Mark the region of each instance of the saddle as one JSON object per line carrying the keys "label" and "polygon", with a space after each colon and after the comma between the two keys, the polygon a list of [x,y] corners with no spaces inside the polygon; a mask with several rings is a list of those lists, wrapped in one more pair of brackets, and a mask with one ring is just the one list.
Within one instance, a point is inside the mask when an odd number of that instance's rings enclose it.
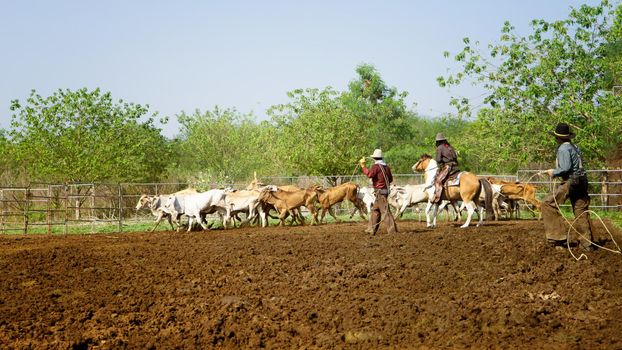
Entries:
{"label": "saddle", "polygon": [[445,186],[449,187],[450,186],[459,186],[460,182],[460,175],[463,173],[459,170],[457,170],[450,173],[449,173],[445,181]]}

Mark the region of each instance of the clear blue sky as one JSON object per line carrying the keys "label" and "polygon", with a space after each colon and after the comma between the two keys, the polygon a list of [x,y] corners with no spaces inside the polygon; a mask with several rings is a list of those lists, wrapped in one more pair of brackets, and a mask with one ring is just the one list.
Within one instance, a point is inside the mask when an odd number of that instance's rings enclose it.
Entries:
{"label": "clear blue sky", "polygon": [[175,115],[182,111],[207,110],[215,106],[232,107],[243,113],[252,112],[259,119],[266,119],[266,107],[288,101],[286,92],[298,88],[321,88],[329,86],[342,91],[355,76],[355,67],[362,63],[372,63],[388,85],[409,93],[408,102],[420,114],[434,116],[453,111],[448,102],[451,95],[478,95],[478,90],[448,91],[437,86],[435,77],[446,74],[453,62],[443,57],[444,50],[455,53],[463,47],[462,38],[467,36],[486,44],[497,40],[504,21],[509,20],[521,34],[529,34],[529,21],[536,18],[551,20],[566,18],[571,5],[577,7],[584,3],[595,5],[597,0],[572,1],[536,0],[407,1],[329,0],[299,1],[116,1],[14,1],[2,0],[0,14],[0,127],[8,128],[11,117],[9,106],[11,99],[25,99],[32,88],[46,96],[58,89],[100,88],[113,94],[114,98],[149,105],[162,116],[171,116],[171,122],[163,128],[165,136],[174,136],[178,131]]}

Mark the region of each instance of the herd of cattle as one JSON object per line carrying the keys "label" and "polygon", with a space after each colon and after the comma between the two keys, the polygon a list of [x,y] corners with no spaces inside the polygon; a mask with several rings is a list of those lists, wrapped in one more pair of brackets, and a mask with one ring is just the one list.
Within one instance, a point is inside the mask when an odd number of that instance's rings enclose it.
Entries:
{"label": "herd of cattle", "polygon": [[[261,184],[256,178],[243,190],[235,190],[231,188],[213,189],[203,192],[199,192],[191,188],[168,195],[155,195],[142,194],[136,206],[136,211],[147,207],[156,218],[152,232],[157,228],[162,219],[166,218],[173,230],[180,231],[183,225],[180,220],[183,216],[187,217],[187,231],[191,230],[195,220],[205,231],[210,228],[206,220],[208,214],[218,214],[225,229],[236,225],[236,221],[246,224],[259,224],[263,227],[267,226],[270,218],[279,219],[279,225],[285,225],[286,218],[291,217],[290,224],[298,223],[304,225],[303,206],[310,213],[312,224],[322,223],[327,212],[338,222],[333,206],[348,200],[354,207],[350,219],[357,211],[364,220],[364,214],[369,213],[375,199],[373,188],[363,187],[351,182],[328,188],[314,186],[305,189],[294,186],[278,186]],[[495,218],[518,216],[518,201],[523,201],[539,210],[539,201],[535,198],[536,190],[532,184],[501,181],[491,177],[487,177],[493,188],[493,209]],[[429,225],[430,221],[429,214],[431,205],[425,185],[415,185],[395,186],[390,187],[389,205],[393,207],[397,217],[401,217],[407,208],[419,203],[427,202],[426,213]],[[449,205],[454,208],[455,220],[458,220],[460,211],[455,204],[444,201],[442,207]],[[244,220],[240,219],[240,214],[244,214]]]}

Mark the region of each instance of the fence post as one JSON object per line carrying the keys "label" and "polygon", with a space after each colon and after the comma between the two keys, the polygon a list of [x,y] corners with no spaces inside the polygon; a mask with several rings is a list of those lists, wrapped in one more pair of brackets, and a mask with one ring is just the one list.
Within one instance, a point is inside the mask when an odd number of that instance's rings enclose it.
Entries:
{"label": "fence post", "polygon": [[24,212],[24,234],[27,234],[28,232],[28,210],[30,198],[30,187],[29,185],[26,189],[25,193]]}
{"label": "fence post", "polygon": [[119,232],[122,232],[123,228],[122,230],[123,205],[122,188],[120,182],[118,185],[118,198],[119,210],[118,214],[119,218],[118,226]]}
{"label": "fence post", "polygon": [[52,196],[51,191],[51,186],[49,183],[48,186],[46,200],[46,223],[47,227],[48,235],[51,235],[51,220],[50,216],[53,215],[51,211],[51,206],[50,201]]}
{"label": "fence post", "polygon": [[91,208],[90,213],[91,213],[90,217],[91,227],[91,233],[95,233],[96,214],[95,207],[95,183],[92,183],[91,186]]}
{"label": "fence post", "polygon": [[70,196],[68,192],[69,192],[68,186],[66,183],[63,185],[64,199],[64,206],[65,208],[63,217],[64,223],[64,235],[67,235],[68,231],[68,227],[67,226],[68,220],[67,220],[69,213],[68,214]]}
{"label": "fence post", "polygon": [[609,197],[608,192],[609,194],[608,183],[608,172],[606,169],[603,173],[603,177],[602,182],[603,182],[602,189],[602,194],[603,198],[602,203],[603,206],[605,211],[609,211]]}
{"label": "fence post", "polygon": [[2,214],[0,218],[0,231],[5,232],[5,218],[6,212],[5,208],[4,195],[4,189],[0,189],[0,205],[2,208]]}

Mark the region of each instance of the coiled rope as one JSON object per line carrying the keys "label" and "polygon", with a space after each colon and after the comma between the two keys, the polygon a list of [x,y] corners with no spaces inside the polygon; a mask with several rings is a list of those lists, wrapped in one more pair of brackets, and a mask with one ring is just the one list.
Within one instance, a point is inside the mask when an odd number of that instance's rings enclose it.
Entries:
{"label": "coiled rope", "polygon": [[[578,216],[571,222],[564,216],[558,203],[555,195],[557,186],[555,183],[553,190],[553,194],[554,201],[559,213],[564,219],[569,226],[567,233],[566,244],[568,250],[573,258],[577,261],[583,259],[587,259],[587,255],[585,253],[581,253],[578,257],[572,252],[570,245],[570,234],[573,229],[581,238],[595,246],[599,248],[613,253],[622,255],[622,251],[617,243],[614,238],[608,226],[605,224],[600,215],[598,215],[595,211],[591,210],[587,210],[583,212]],[[593,241],[589,239],[580,232],[574,227],[575,222],[583,215],[587,213],[590,213],[595,215],[599,220],[609,235],[617,250],[614,250],[600,245]]]}
{"label": "coiled rope", "polygon": [[[570,234],[573,229],[582,239],[599,248],[613,253],[622,255],[622,251],[613,236],[608,226],[604,222],[599,214],[592,210],[587,210],[583,212],[571,222],[564,216],[556,197],[556,189],[559,182],[555,180],[552,194],[556,206],[559,213],[569,226],[567,234],[566,243],[567,248],[573,258],[577,261],[589,258],[583,252],[577,257],[572,251],[570,245]],[[573,226],[581,216],[591,213],[595,215],[601,223],[609,235],[617,250],[615,250],[599,245],[586,237]],[[534,176],[547,174],[544,170],[533,174],[525,183],[529,183]]]}

